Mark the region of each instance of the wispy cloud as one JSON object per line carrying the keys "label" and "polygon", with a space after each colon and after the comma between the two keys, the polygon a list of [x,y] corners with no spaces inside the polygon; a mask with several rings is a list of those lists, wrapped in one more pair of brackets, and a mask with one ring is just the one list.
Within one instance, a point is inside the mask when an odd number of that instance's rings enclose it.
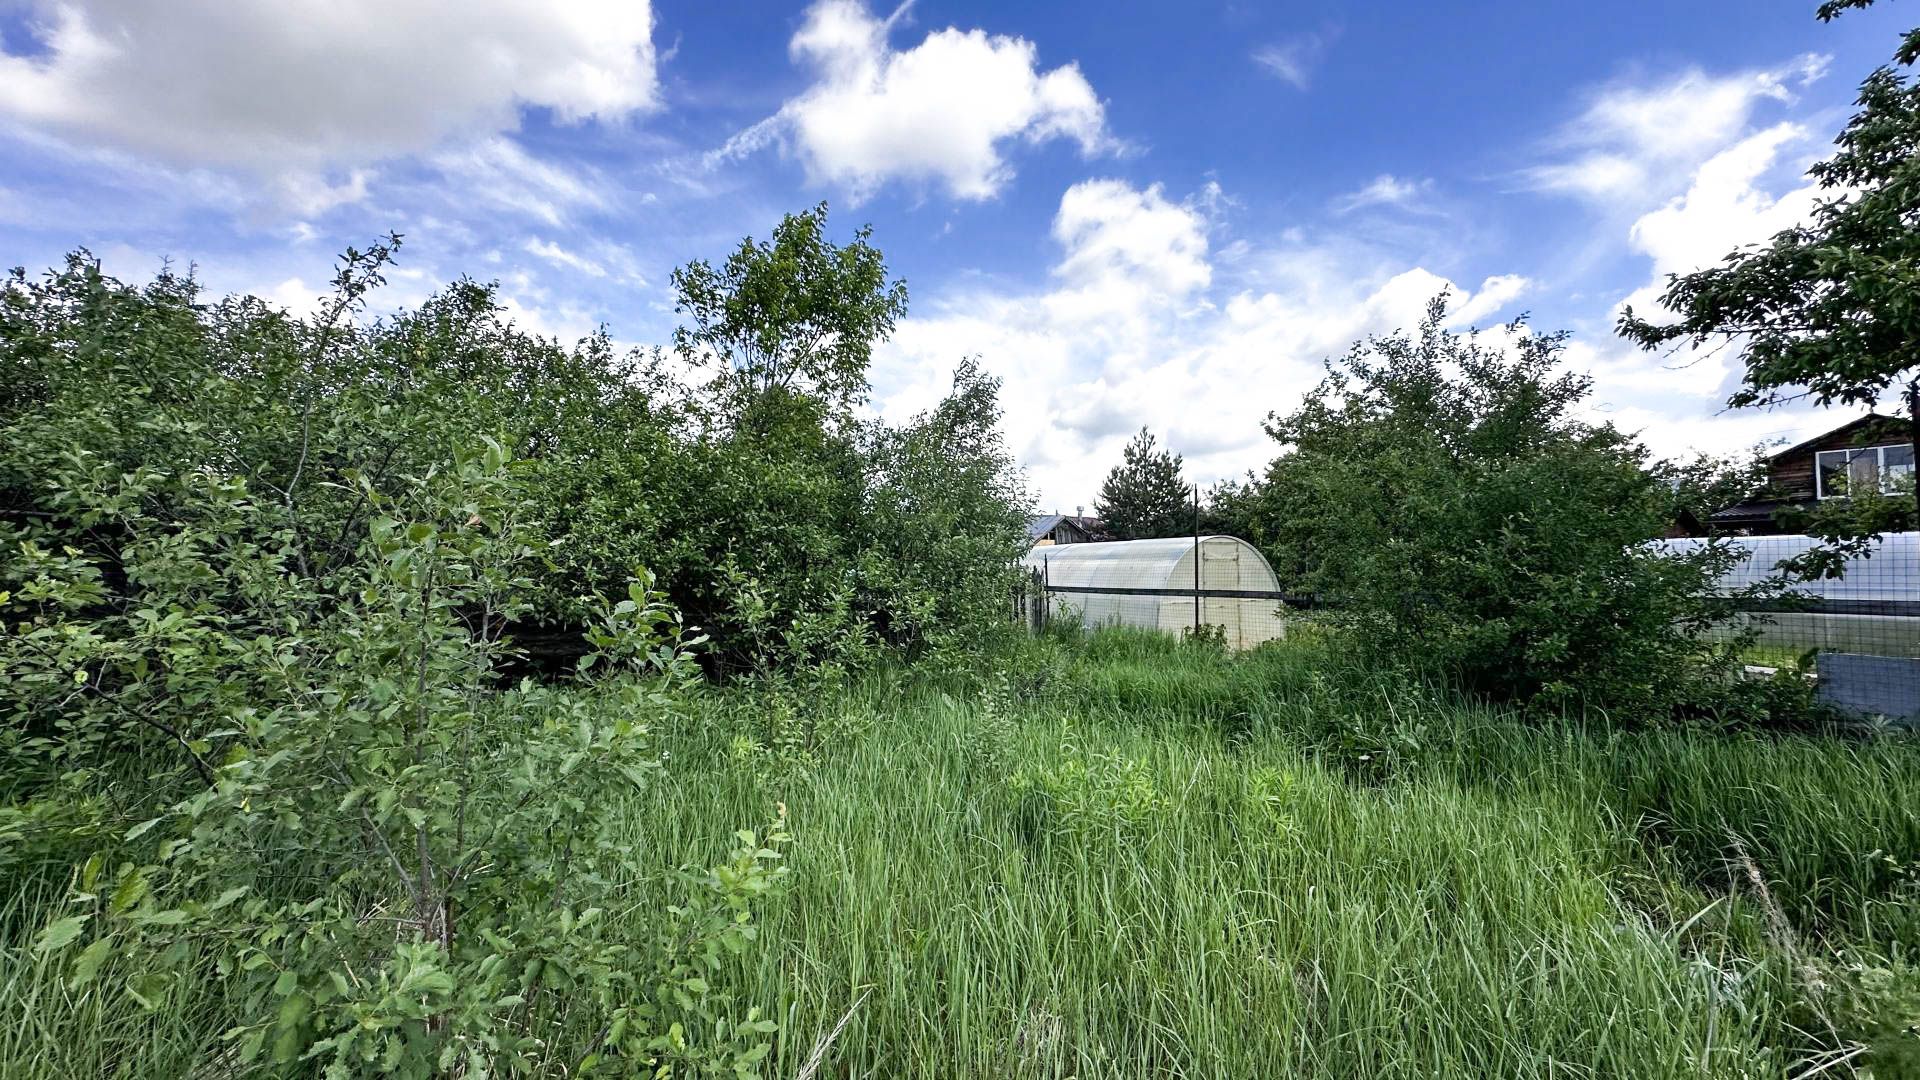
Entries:
{"label": "wispy cloud", "polygon": [[596,278],[607,277],[606,269],[594,261],[562,248],[558,243],[529,237],[523,246],[523,250],[544,260]]}
{"label": "wispy cloud", "polygon": [[1806,53],[1778,66],[1715,75],[1694,67],[1661,79],[1622,79],[1592,94],[1585,109],[1549,139],[1549,160],[1522,174],[1528,187],[1571,194],[1595,202],[1634,208],[1675,195],[1700,164],[1747,135],[1761,106],[1793,104],[1799,90],[1825,75],[1830,57]]}
{"label": "wispy cloud", "polygon": [[1252,54],[1253,61],[1274,76],[1302,91],[1308,90],[1314,71],[1338,35],[1337,29],[1297,34],[1281,41],[1262,46]]}
{"label": "wispy cloud", "polygon": [[443,177],[481,201],[535,218],[552,227],[564,223],[575,210],[604,207],[608,202],[601,180],[590,172],[534,157],[510,138],[499,136],[433,156],[432,163]]}
{"label": "wispy cloud", "polygon": [[1331,209],[1337,215],[1345,215],[1368,207],[1389,207],[1418,212],[1433,212],[1423,201],[1433,192],[1433,181],[1429,178],[1414,179],[1397,177],[1390,174],[1381,174],[1362,187],[1332,200]]}

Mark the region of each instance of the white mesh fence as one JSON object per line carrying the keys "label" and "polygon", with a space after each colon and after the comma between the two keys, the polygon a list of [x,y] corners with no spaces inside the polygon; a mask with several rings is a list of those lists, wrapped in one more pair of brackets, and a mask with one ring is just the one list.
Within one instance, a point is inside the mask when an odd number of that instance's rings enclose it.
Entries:
{"label": "white mesh fence", "polygon": [[[1773,600],[1729,600],[1736,610],[1715,634],[1723,639],[1751,636],[1743,655],[1754,674],[1809,666],[1821,699],[1856,718],[1889,720],[1911,726],[1920,718],[1920,533],[1894,533],[1872,544],[1866,556],[1841,561],[1839,577],[1823,577],[1783,573],[1780,563],[1806,555],[1820,543],[1813,538],[1797,535],[1730,538],[1724,541],[1743,553],[1744,559],[1720,580],[1719,592],[1731,598],[1750,587],[1772,580],[1785,582],[1787,593]],[[1705,540],[1662,541],[1668,551],[1697,547]]]}

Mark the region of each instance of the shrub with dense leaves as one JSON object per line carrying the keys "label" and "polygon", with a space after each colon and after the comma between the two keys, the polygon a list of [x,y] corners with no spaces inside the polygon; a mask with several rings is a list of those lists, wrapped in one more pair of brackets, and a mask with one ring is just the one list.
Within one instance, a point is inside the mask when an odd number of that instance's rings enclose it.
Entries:
{"label": "shrub with dense leaves", "polygon": [[[1024,538],[1022,489],[996,429],[998,384],[967,362],[944,400],[903,426],[859,419],[851,408],[864,394],[867,359],[905,300],[863,231],[846,246],[826,240],[824,208],[786,219],[770,244],[744,243],[722,274],[695,262],[680,276],[694,326],[676,351],[617,352],[603,332],[569,347],[515,329],[490,286],[460,280],[416,309],[369,321],[363,314],[399,244],[394,238],[348,255],[316,316],[297,318],[246,296],[207,302],[192,280],[166,272],[142,288],[109,279],[82,252],[42,280],[15,272],[0,300],[0,521],[71,523],[48,484],[56,469],[83,468],[140,477],[142,514],[163,522],[195,502],[190,489],[218,477],[246,482],[250,499],[277,512],[289,573],[321,580],[347,560],[369,517],[360,481],[379,487],[442,461],[453,442],[490,433],[513,458],[522,522],[544,559],[515,636],[558,667],[578,654],[581,594],[621,590],[632,566],[647,565],[676,606],[711,635],[710,664],[721,670],[865,662],[891,650],[909,657],[971,649],[1006,629],[1002,608]],[[118,539],[96,531],[79,547],[105,556],[103,573],[119,575]]]}
{"label": "shrub with dense leaves", "polygon": [[[191,279],[167,273],[139,288],[108,279],[84,253],[42,279],[15,272],[0,293],[0,874],[65,897],[27,936],[78,995],[104,986],[149,1008],[217,1012],[234,1068],[273,1062],[334,1073],[756,1073],[774,1020],[728,990],[729,957],[755,947],[754,909],[783,878],[784,811],[707,870],[638,844],[605,809],[662,780],[648,727],[678,711],[699,654],[802,684],[883,656],[962,657],[1005,629],[1004,601],[1022,529],[1013,471],[995,433],[997,385],[964,366],[951,397],[903,427],[854,417],[867,348],[836,344],[831,378],[745,377],[691,386],[659,351],[617,356],[603,333],[568,348],[515,330],[489,287],[461,280],[415,310],[371,320],[365,310],[399,244],[392,239],[347,255],[317,315],[299,318],[247,297],[207,302]],[[796,245],[827,253],[822,212],[783,234],[776,271],[800,275],[808,316],[842,334],[891,324],[823,311],[843,285],[888,287],[876,253],[793,260]],[[718,304],[729,285],[712,278],[699,297]]]}
{"label": "shrub with dense leaves", "polygon": [[314,1060],[336,1073],[373,1069],[398,1076],[539,1066],[552,1055],[545,1033],[565,1018],[602,1027],[590,1056],[631,1065],[748,1068],[766,1052],[768,1023],[710,982],[721,955],[751,942],[750,903],[778,882],[780,829],[743,837],[742,851],[660,919],[606,917],[650,868],[610,826],[603,807],[659,772],[646,732],[691,675],[678,615],[641,578],[619,604],[601,604],[587,635],[592,649],[571,683],[502,685],[503,628],[526,609],[538,561],[522,535],[508,455],[486,439],[417,475],[359,484],[368,526],[321,585],[294,573],[283,509],[233,477],[205,477],[175,496],[173,519],[154,520],[142,504],[165,478],[73,467],[42,478],[79,531],[119,536],[116,589],[84,548],[43,544],[51,525],[31,524],[7,570],[0,704],[8,711],[7,776],[30,793],[22,817],[80,784],[106,793],[66,838],[75,849],[93,839],[67,900],[37,936],[41,952],[71,952],[71,987],[109,977],[145,1007],[166,1006],[198,971],[217,970],[236,1009],[226,1035],[236,1062]]}
{"label": "shrub with dense leaves", "polygon": [[1258,502],[1279,570],[1297,587],[1322,595],[1361,653],[1403,666],[1441,671],[1473,688],[1553,706],[1584,702],[1647,719],[1714,699],[1732,650],[1701,635],[1719,614],[1707,592],[1731,557],[1722,544],[1674,555],[1648,547],[1670,522],[1673,492],[1648,470],[1644,448],[1614,427],[1579,418],[1590,380],[1556,370],[1564,336],[1536,334],[1517,324],[1493,341],[1447,331],[1444,297],[1433,302],[1417,331],[1370,338],[1330,365],[1327,380],[1295,412],[1269,421],[1271,435],[1289,448],[1270,467]]}

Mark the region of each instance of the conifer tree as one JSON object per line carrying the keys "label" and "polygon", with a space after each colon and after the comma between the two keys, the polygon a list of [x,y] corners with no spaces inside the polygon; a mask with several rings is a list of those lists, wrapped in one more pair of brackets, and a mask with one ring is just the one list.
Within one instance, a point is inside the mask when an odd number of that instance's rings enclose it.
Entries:
{"label": "conifer tree", "polygon": [[1144,427],[1125,447],[1122,463],[1109,471],[1096,501],[1096,509],[1112,533],[1121,539],[1141,539],[1186,535],[1192,524],[1191,492],[1183,475],[1183,461],[1181,455],[1159,448],[1156,438]]}

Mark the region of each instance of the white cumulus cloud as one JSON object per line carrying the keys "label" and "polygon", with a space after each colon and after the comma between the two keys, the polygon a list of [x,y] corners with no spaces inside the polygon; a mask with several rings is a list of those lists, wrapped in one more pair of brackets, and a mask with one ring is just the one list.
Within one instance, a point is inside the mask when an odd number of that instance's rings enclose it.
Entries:
{"label": "white cumulus cloud", "polygon": [[[1764,242],[1777,232],[1808,220],[1823,193],[1805,178],[1775,195],[1766,182],[1786,154],[1811,142],[1810,134],[1798,125],[1782,123],[1750,134],[1706,160],[1692,173],[1685,192],[1638,216],[1627,233],[1631,249],[1647,257],[1649,278],[1610,310],[1609,325],[1627,305],[1639,316],[1658,320],[1666,314],[1659,301],[1670,274],[1683,274],[1718,262],[1735,248]],[[1573,344],[1570,359],[1596,376],[1596,407],[1621,426],[1638,431],[1657,452],[1676,455],[1690,448],[1732,450],[1771,435],[1809,435],[1838,421],[1804,409],[1788,414],[1753,411],[1725,412],[1725,400],[1737,382],[1742,366],[1739,346],[1716,343],[1697,349],[1686,346],[1648,354],[1614,337]]]}
{"label": "white cumulus cloud", "polygon": [[[563,122],[617,119],[658,105],[651,9],[647,0],[574,0],[560,5],[528,0],[479,0],[453,5],[416,0],[329,0],[325,3],[227,3],[220,0],[28,0],[33,49],[0,53],[0,116],[82,143],[109,146],[178,166],[234,167],[285,180],[290,202],[306,212],[358,196],[367,179],[358,166],[514,129],[524,107],[546,108]],[[314,178],[332,169],[346,176]]]}
{"label": "white cumulus cloud", "polygon": [[817,81],[773,117],[734,138],[720,156],[748,153],[777,140],[792,149],[815,182],[838,185],[861,199],[891,180],[939,184],[955,197],[976,200],[993,197],[1014,173],[1004,154],[1009,142],[1041,143],[1060,138],[1075,143],[1086,156],[1116,147],[1106,129],[1104,106],[1074,63],[1042,71],[1035,44],[1025,39],[951,27],[933,32],[912,49],[896,50],[887,41],[894,21],[878,19],[858,0],[823,0],[813,6],[789,45],[792,57],[813,70]]}
{"label": "white cumulus cloud", "polygon": [[1051,232],[1066,253],[1053,272],[1074,290],[1124,294],[1116,299],[1122,303],[1175,301],[1211,283],[1211,267],[1208,261],[1207,220],[1195,205],[1168,202],[1159,184],[1140,191],[1123,181],[1107,179],[1076,183],[1063,195]]}
{"label": "white cumulus cloud", "polygon": [[1045,285],[1030,290],[984,289],[931,297],[880,352],[875,367],[876,400],[884,414],[903,416],[928,406],[942,391],[954,361],[975,354],[1003,381],[1004,430],[1048,509],[1090,504],[1101,478],[1130,434],[1147,424],[1187,460],[1191,476],[1203,484],[1265,464],[1276,450],[1260,426],[1268,411],[1289,409],[1320,380],[1322,361],[1367,333],[1413,325],[1427,301],[1444,288],[1454,293],[1456,320],[1496,315],[1531,284],[1515,275],[1494,276],[1470,290],[1441,275],[1338,242],[1317,245],[1290,234],[1243,251],[1231,275],[1215,264],[1209,237],[1224,228],[1209,212],[1227,200],[1213,184],[1178,202],[1161,189],[1101,178],[1076,184],[1064,193],[1052,227],[1061,252]]}

